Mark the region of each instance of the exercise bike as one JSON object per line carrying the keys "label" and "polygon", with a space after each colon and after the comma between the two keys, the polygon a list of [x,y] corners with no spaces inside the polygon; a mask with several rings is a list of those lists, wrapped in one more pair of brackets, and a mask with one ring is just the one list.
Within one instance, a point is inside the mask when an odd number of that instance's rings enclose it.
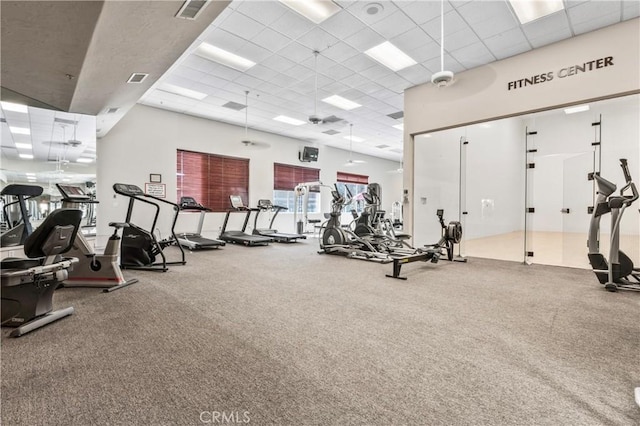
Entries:
{"label": "exercise bike", "polygon": [[[71,257],[75,257],[80,260],[69,273],[67,279],[63,281],[63,287],[89,287],[104,288],[103,292],[111,292],[138,282],[137,279],[126,280],[118,263],[120,254],[120,243],[119,230],[128,227],[128,223],[120,223],[112,222],[108,224],[115,229],[108,241],[103,254],[96,254],[82,233],[77,233],[71,249],[67,255]],[[83,204],[93,205],[99,203],[84,193],[80,187],[72,185],[56,184],[62,196],[62,207],[77,209]]]}
{"label": "exercise bike", "polygon": [[[620,237],[620,224],[624,211],[634,203],[640,196],[634,182],[631,177],[626,159],[620,159],[620,164],[625,178],[626,184],[620,191],[618,196],[613,195],[617,188],[615,184],[603,178],[596,173],[592,175],[596,182],[596,205],[593,210],[590,223],[588,244],[589,250],[588,259],[600,283],[604,285],[606,290],[614,292],[620,289],[626,289],[640,291],[640,268],[635,268],[633,262],[624,252],[619,249]],[[599,252],[599,233],[601,216],[611,212],[611,227],[609,261]]]}

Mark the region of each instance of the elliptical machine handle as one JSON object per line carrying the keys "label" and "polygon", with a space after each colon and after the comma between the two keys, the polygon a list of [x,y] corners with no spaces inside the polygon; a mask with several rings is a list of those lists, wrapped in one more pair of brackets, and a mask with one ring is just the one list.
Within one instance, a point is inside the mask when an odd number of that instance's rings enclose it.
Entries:
{"label": "elliptical machine handle", "polygon": [[629,170],[627,160],[627,159],[622,158],[624,159],[620,159],[621,167],[623,171],[623,173],[625,177],[625,181],[628,183],[632,182],[632,179]]}

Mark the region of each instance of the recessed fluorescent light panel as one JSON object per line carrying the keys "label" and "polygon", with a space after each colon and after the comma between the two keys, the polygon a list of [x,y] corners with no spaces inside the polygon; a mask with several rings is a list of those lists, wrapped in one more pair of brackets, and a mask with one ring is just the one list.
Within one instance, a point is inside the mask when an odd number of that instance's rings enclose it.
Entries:
{"label": "recessed fluorescent light panel", "polygon": [[16,148],[21,149],[32,149],[32,144],[28,143],[15,143]]}
{"label": "recessed fluorescent light panel", "polygon": [[81,158],[83,157],[76,159],[76,162],[81,163],[92,163],[93,161],[93,159],[89,158]]}
{"label": "recessed fluorescent light panel", "polygon": [[23,153],[19,154],[19,157],[23,159],[32,159],[35,157],[31,154],[21,154]]}
{"label": "recessed fluorescent light panel", "polygon": [[10,111],[24,113],[28,113],[28,109],[26,105],[17,104],[8,102],[0,102],[0,104],[5,111]]}
{"label": "recessed fluorescent light panel", "polygon": [[403,124],[399,124],[397,125],[391,126],[402,131],[404,130],[404,126]]}
{"label": "recessed fluorescent light panel", "polygon": [[342,9],[340,7],[332,1],[326,0],[280,0],[282,4],[283,4],[310,20],[316,24],[319,24]]}
{"label": "recessed fluorescent light panel", "polygon": [[359,137],[353,136],[344,136],[345,139],[354,141],[355,142],[363,142],[365,139]]}
{"label": "recessed fluorescent light panel", "polygon": [[372,58],[394,71],[398,71],[400,70],[416,64],[417,62],[388,41],[382,43],[364,52]]}
{"label": "recessed fluorescent light panel", "polygon": [[563,0],[509,0],[510,3],[517,17],[521,24],[525,24],[564,9]]}
{"label": "recessed fluorescent light panel", "polygon": [[193,52],[197,55],[201,57],[244,72],[257,64],[252,61],[205,42],[204,42]]}
{"label": "recessed fluorescent light panel", "polygon": [[351,110],[360,107],[361,105],[357,103],[337,95],[334,95],[321,100],[324,102],[345,110]]}
{"label": "recessed fluorescent light panel", "polygon": [[572,107],[564,109],[565,114],[570,114],[582,112],[590,110],[589,109],[589,105],[580,105],[578,106]]}
{"label": "recessed fluorescent light panel", "polygon": [[30,129],[28,128],[14,127],[10,126],[9,128],[11,132],[15,134],[19,134],[30,135]]}
{"label": "recessed fluorescent light panel", "polygon": [[189,89],[187,89],[182,87],[167,83],[162,83],[158,88],[159,90],[178,95],[193,99],[200,100],[204,99],[209,95]]}
{"label": "recessed fluorescent light panel", "polygon": [[305,124],[307,122],[296,119],[282,115],[273,118],[273,120],[297,126]]}

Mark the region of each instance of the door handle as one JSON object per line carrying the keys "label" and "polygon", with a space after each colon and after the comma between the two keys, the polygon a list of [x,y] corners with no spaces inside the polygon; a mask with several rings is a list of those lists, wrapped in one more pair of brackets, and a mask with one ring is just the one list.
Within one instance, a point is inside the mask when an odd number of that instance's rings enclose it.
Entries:
{"label": "door handle", "polygon": [[565,214],[569,214],[570,213],[570,209],[568,208],[562,208],[561,211],[561,213]]}

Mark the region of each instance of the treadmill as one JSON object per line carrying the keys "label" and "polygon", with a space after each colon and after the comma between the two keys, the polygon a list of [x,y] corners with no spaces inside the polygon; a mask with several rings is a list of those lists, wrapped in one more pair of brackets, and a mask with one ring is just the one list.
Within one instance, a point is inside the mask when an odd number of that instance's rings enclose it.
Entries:
{"label": "treadmill", "polygon": [[[227,211],[220,235],[219,234],[219,239],[229,243],[240,244],[247,246],[267,245],[274,240],[269,237],[258,235],[251,235],[244,232],[247,226],[251,212],[258,209],[247,208],[243,203],[240,195],[230,195],[230,201],[233,209]],[[226,228],[230,214],[235,212],[244,212],[246,216],[241,231],[235,230],[227,230]]]}
{"label": "treadmill", "polygon": [[180,245],[191,250],[209,249],[218,248],[226,244],[224,241],[206,238],[201,235],[206,212],[210,212],[212,210],[197,202],[193,197],[181,197],[179,207],[181,211],[200,212],[199,224],[195,233],[181,233],[177,234],[177,240]]}
{"label": "treadmill", "polygon": [[[287,210],[287,207],[272,204],[271,200],[265,199],[259,200],[257,209],[255,209],[256,213],[254,221],[253,235],[260,235],[273,238],[277,242],[281,242],[288,243],[297,242],[297,239],[306,239],[306,236],[298,234],[279,233],[273,226],[275,219],[280,211]],[[261,211],[274,211],[274,215],[271,219],[268,229],[258,229],[258,219]]]}

